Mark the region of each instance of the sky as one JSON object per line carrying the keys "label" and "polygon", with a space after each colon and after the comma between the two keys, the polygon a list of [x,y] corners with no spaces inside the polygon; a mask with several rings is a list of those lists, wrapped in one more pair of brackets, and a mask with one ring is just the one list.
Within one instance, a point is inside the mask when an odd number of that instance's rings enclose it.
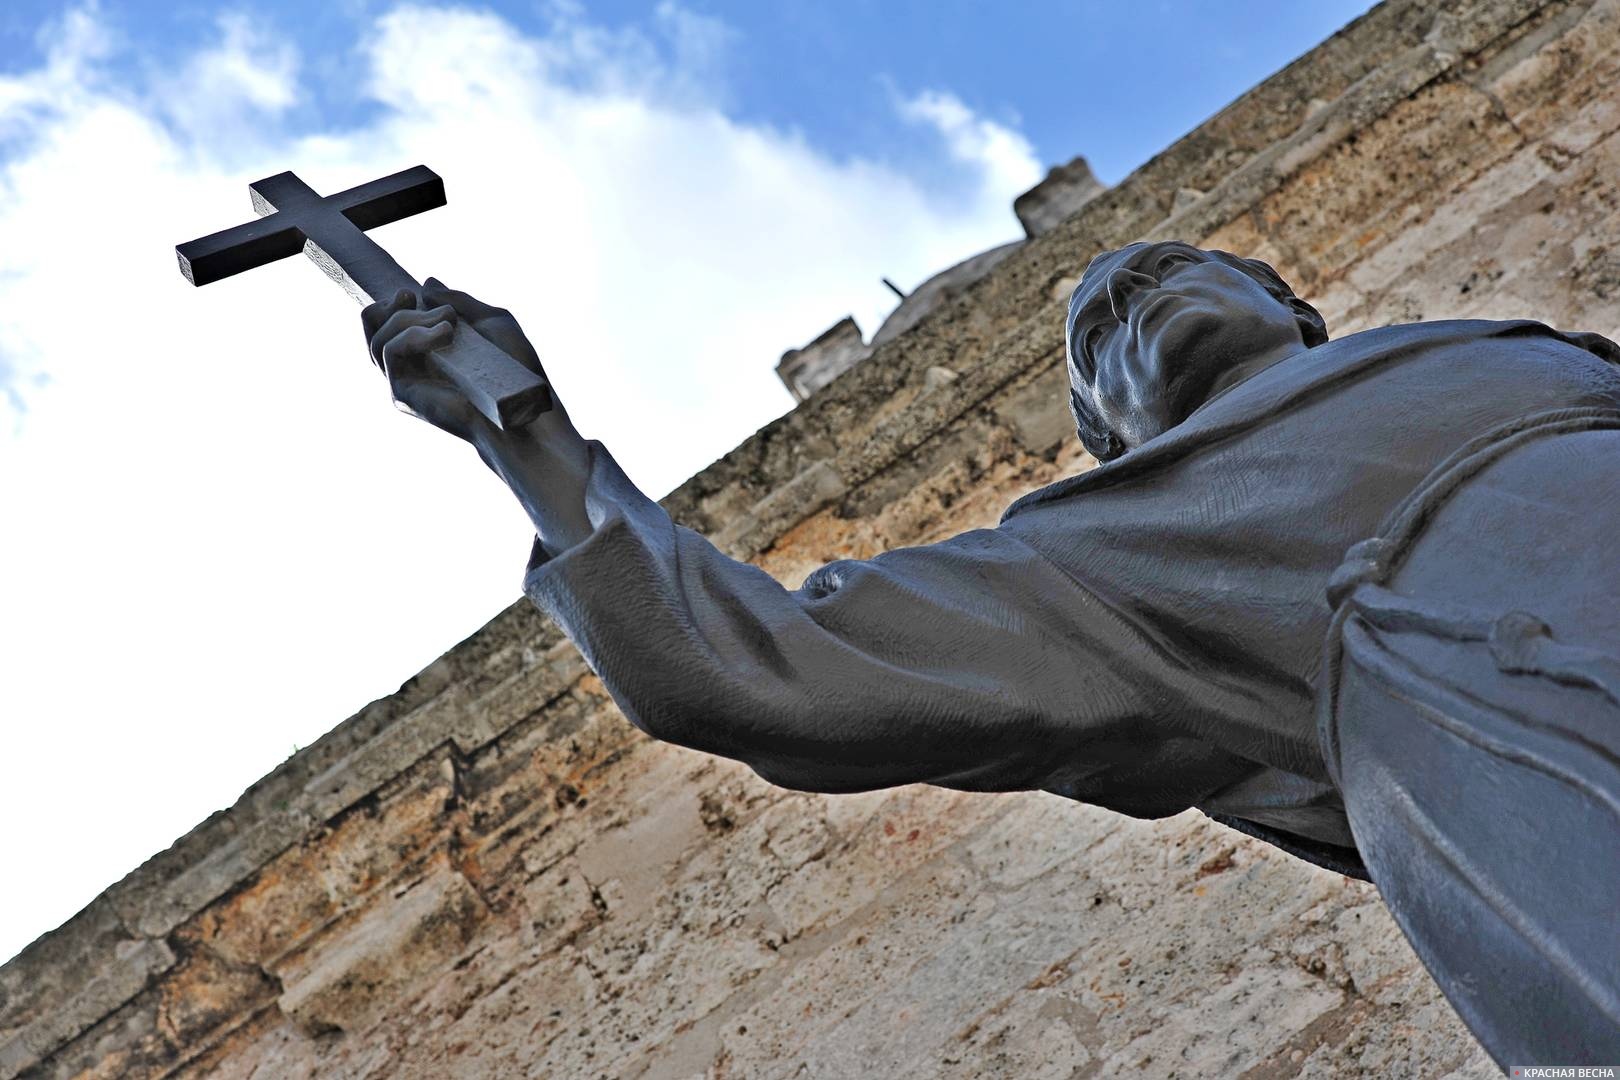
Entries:
{"label": "sky", "polygon": [[290,168],[325,193],[424,163],[445,177],[449,205],[372,233],[407,269],[513,309],[582,433],[602,440],[646,492],[659,498],[793,405],[773,370],[778,358],[851,313],[869,335],[895,303],[882,277],[909,288],[964,257],[1022,235],[1010,203],[1052,167],[1082,153],[1110,185],[1366,8],[1362,0],[978,3],[900,0],[435,4],[364,0],[301,0],[251,7],[186,0],[6,0],[0,11],[0,763],[0,960],[10,956],[370,700],[385,695],[515,600],[532,534],[517,504],[462,443],[394,410],[364,351],[357,306],[299,256],[196,290],[176,272],[173,245],[250,219],[247,183]]}

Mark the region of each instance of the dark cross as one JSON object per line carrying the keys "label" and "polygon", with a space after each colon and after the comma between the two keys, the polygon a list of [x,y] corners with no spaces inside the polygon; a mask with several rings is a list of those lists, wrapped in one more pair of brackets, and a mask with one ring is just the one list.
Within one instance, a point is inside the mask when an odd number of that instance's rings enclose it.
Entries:
{"label": "dark cross", "polygon": [[[323,198],[290,171],[249,184],[253,207],[260,219],[176,246],[181,273],[197,287],[303,251],[362,304],[392,298],[401,288],[421,296],[421,285],[364,231],[446,204],[442,178],[423,165]],[[477,333],[470,325],[457,322],[451,342],[431,354],[437,373],[454,384],[481,413],[502,428],[521,425],[551,406],[547,382]]]}

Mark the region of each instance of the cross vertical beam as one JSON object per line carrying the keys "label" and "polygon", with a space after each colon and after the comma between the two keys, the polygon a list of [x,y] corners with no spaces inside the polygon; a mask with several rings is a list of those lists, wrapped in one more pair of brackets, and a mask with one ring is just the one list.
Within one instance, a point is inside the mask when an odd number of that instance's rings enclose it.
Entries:
{"label": "cross vertical beam", "polygon": [[[421,296],[421,285],[364,231],[447,203],[441,177],[424,166],[419,166],[323,198],[289,170],[249,185],[252,204],[260,219],[176,246],[181,273],[197,287],[303,251],[362,305],[393,297],[401,288]],[[437,372],[455,385],[490,420],[503,428],[526,422],[550,407],[549,388],[543,378],[488,342],[470,326],[458,323],[450,343],[431,354]]]}

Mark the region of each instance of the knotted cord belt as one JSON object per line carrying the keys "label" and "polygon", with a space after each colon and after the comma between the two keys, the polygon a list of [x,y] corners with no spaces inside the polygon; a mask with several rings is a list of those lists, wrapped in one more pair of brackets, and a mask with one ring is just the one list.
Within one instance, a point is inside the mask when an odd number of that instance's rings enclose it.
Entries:
{"label": "knotted cord belt", "polygon": [[1620,409],[1598,406],[1544,411],[1501,425],[1469,441],[1433,470],[1391,514],[1377,536],[1353,545],[1328,583],[1327,598],[1334,611],[1324,650],[1321,689],[1318,696],[1318,731],[1329,774],[1340,783],[1338,731],[1333,721],[1337,713],[1345,623],[1354,615],[1373,627],[1389,631],[1419,631],[1456,642],[1485,642],[1498,669],[1504,673],[1540,676],[1562,683],[1593,688],[1620,705],[1620,656],[1555,641],[1550,627],[1534,614],[1518,611],[1490,616],[1459,605],[1402,595],[1386,587],[1436,512],[1459,488],[1505,456],[1533,441],[1571,433],[1620,429]]}

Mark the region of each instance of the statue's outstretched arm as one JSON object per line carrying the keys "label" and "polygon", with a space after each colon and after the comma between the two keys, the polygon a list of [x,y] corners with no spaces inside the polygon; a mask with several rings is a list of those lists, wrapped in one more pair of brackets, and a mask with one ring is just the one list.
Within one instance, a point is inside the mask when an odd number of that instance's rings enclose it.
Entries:
{"label": "statue's outstretched arm", "polygon": [[526,509],[546,550],[555,553],[583,540],[591,531],[585,512],[586,446],[553,388],[551,408],[525,425],[504,430],[497,428],[450,384],[434,376],[426,355],[449,340],[453,322],[464,320],[495,345],[543,378],[545,373],[536,352],[509,311],[487,305],[430,277],[425,284],[421,306],[409,290],[365,308],[362,319],[373,361],[387,374],[396,401],[403,409],[472,444],[486,464],[501,477]]}
{"label": "statue's outstretched arm", "polygon": [[970,790],[1051,790],[1145,817],[1180,812],[1252,767],[1208,744],[1173,732],[1162,720],[1191,709],[1164,654],[1148,646],[1131,624],[1007,529],[979,529],[931,545],[890,550],[871,559],[830,562],[791,590],[757,567],[731,559],[636,490],[601,444],[592,441],[588,491],[592,535],[554,558],[538,552],[525,583],[527,595],[568,633],[631,721],[657,738],[746,762],[769,781],[796,789],[841,793],[921,781]]}
{"label": "statue's outstretched arm", "polygon": [[631,722],[659,739],[743,761],[774,783],[803,790],[856,791],[920,781],[973,790],[1048,789],[1146,817],[1179,812],[1253,767],[1163,721],[1202,708],[1196,684],[1133,623],[1008,529],[976,529],[936,544],[827,564],[791,591],[760,568],[729,558],[698,533],[680,526],[629,480],[601,442],[581,440],[558,402],[525,431],[499,432],[446,387],[414,376],[414,358],[445,318],[477,318],[478,332],[539,368],[511,316],[431,284],[427,298],[450,306],[419,311],[408,304],[367,316],[375,354],[391,375],[396,397],[418,415],[472,442],[528,508],[540,536],[524,590],[573,640]]}

